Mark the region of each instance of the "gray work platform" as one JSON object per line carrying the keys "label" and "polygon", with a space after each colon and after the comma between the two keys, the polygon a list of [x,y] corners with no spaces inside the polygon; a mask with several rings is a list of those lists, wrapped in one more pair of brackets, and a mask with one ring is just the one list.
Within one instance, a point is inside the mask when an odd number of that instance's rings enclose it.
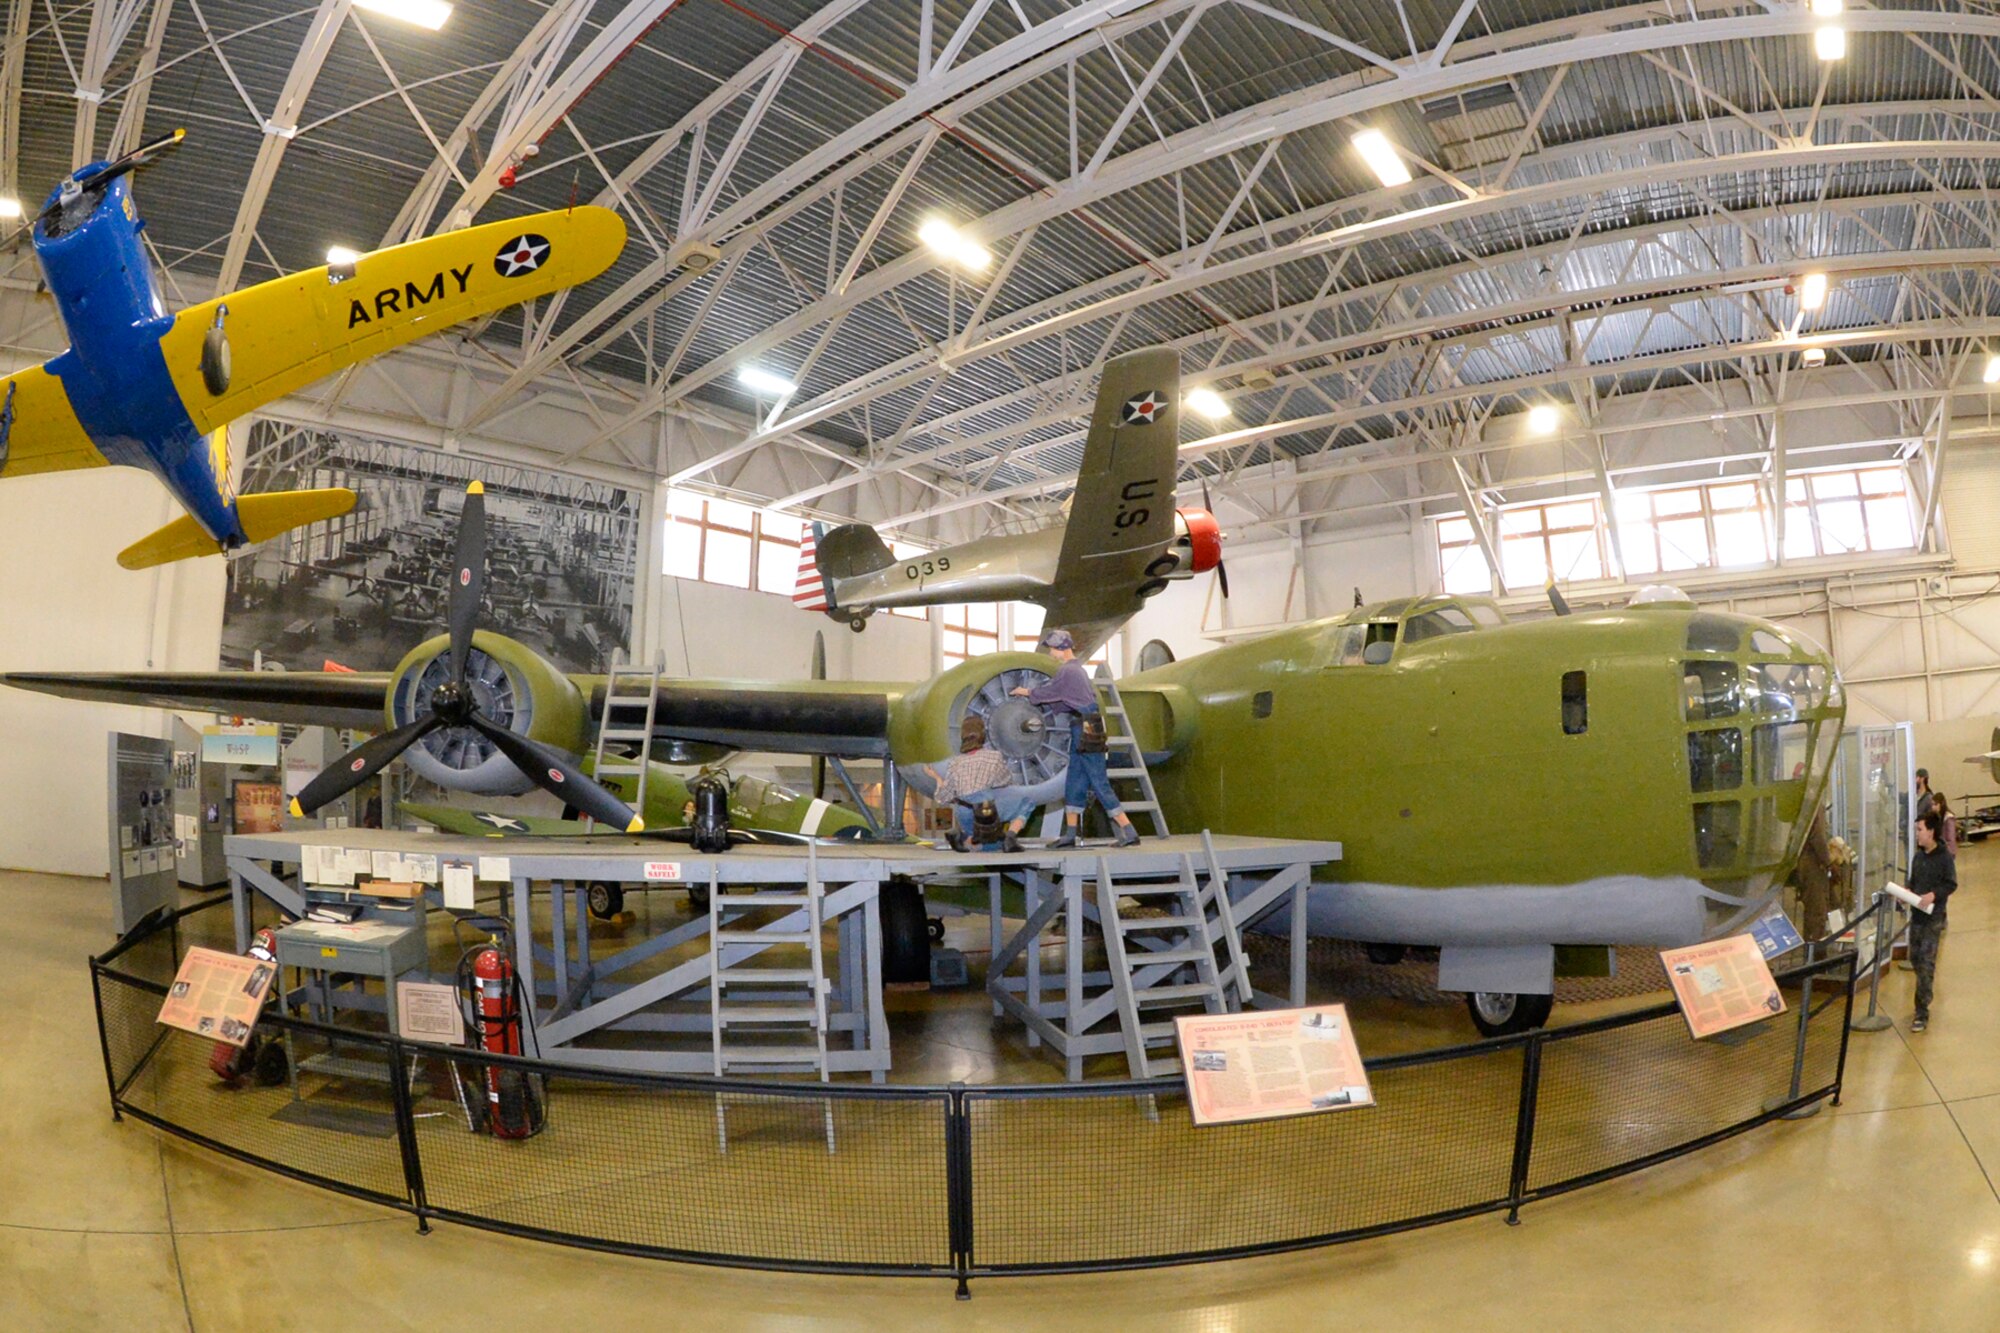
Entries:
{"label": "gray work platform", "polygon": [[[1277,1002],[1304,1002],[1306,892],[1313,867],[1340,859],[1341,844],[1227,836],[1153,837],[1130,849],[1087,843],[1079,848],[960,854],[921,843],[822,842],[808,846],[741,846],[723,854],[697,853],[682,843],[621,835],[548,839],[346,829],[234,835],[225,841],[239,949],[250,943],[252,891],[296,917],[306,910],[297,875],[308,845],[437,857],[440,863],[506,859],[517,971],[536,1002],[538,1054],[554,1060],[656,1072],[712,1072],[708,1052],[578,1045],[587,1036],[609,1032],[709,1033],[708,994],[719,947],[726,967],[769,946],[728,943],[633,982],[616,980],[619,973],[710,934],[707,914],[601,958],[592,958],[585,886],[595,880],[630,886],[795,889],[814,880],[824,887],[824,921],[838,932],[830,958],[831,1032],[842,1039],[827,1057],[833,1072],[867,1072],[879,1082],[889,1068],[888,1032],[882,997],[879,890],[886,879],[987,881],[996,955],[1022,959],[1027,976],[988,978],[996,1009],[1028,1022],[1031,1042],[1046,1038],[1075,1065],[1101,1042],[1083,1040],[1084,985],[1097,979],[1067,965],[1061,991],[1044,996],[1038,949],[1006,946],[1001,925],[1003,892],[1022,892],[1036,920],[1016,933],[1018,947],[1062,920],[1071,939],[1081,939],[1083,922],[1096,916],[1083,887],[1109,873],[1120,884],[1173,879],[1212,864],[1246,906],[1240,925],[1281,910],[1291,911],[1291,995]],[[552,899],[548,928],[537,935],[529,908],[531,885],[546,884]],[[767,923],[774,931],[797,930],[796,913]],[[432,888],[425,902],[439,908],[442,895]]]}

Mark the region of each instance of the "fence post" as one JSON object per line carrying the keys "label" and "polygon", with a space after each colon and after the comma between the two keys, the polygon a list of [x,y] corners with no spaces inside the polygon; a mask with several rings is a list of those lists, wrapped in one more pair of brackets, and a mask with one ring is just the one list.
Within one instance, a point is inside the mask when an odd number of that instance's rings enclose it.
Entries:
{"label": "fence post", "polygon": [[1854,983],[1856,956],[1850,952],[1846,958],[1846,977],[1843,1018],[1834,1084],[1834,1092],[1830,1102],[1835,1108],[1839,1107],[1844,1086],[1844,1075],[1851,1030],[1853,1023]]}
{"label": "fence post", "polygon": [[409,1085],[410,1073],[405,1063],[407,1052],[402,1042],[393,1036],[389,1039],[390,1077],[397,1134],[407,1190],[414,1210],[419,1220],[419,1234],[428,1234],[431,1229],[428,1222],[428,1207],[414,1125],[414,1114]]}
{"label": "fence post", "polygon": [[1534,1134],[1542,1047],[1546,1039],[1544,1032],[1529,1033],[1523,1050],[1524,1060],[1517,1112],[1517,1124],[1509,1184],[1507,1225],[1519,1225],[1519,1211],[1525,1199]]}
{"label": "fence post", "polygon": [[[1814,973],[1809,971],[1803,978],[1791,1073],[1788,1094],[1765,1103],[1765,1111],[1774,1111],[1797,1100],[1801,1091],[1803,1064],[1806,1052]],[[1821,1103],[1815,1102],[1785,1111],[1780,1118],[1791,1120],[1808,1118],[1818,1113]]]}
{"label": "fence post", "polygon": [[91,974],[94,1005],[101,1052],[114,1122],[122,1121],[118,1086],[109,1051],[102,996],[102,973],[100,965],[94,957],[91,961]]}
{"label": "fence post", "polygon": [[970,1300],[969,1279],[972,1260],[972,1176],[970,1127],[965,1088],[962,1083],[953,1083],[947,1092],[946,1111],[946,1166],[948,1241],[953,1271],[956,1277],[956,1299]]}
{"label": "fence post", "polygon": [[1884,894],[1878,890],[1873,895],[1873,904],[1870,910],[1876,915],[1875,943],[1870,962],[1871,970],[1870,992],[1867,1013],[1861,1018],[1852,1020],[1851,1026],[1856,1030],[1871,1032],[1885,1030],[1893,1026],[1892,1019],[1877,1010],[1880,974],[1886,964],[1884,931],[1889,914],[1885,909]]}

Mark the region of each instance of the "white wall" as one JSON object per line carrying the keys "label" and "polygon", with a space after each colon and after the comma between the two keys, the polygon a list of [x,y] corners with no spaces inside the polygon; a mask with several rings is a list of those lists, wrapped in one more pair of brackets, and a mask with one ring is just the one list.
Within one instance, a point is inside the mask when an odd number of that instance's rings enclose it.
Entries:
{"label": "white wall", "polygon": [[921,681],[932,673],[932,630],[929,622],[882,614],[871,618],[866,629],[858,634],[824,615],[801,610],[786,597],[656,575],[652,580],[653,604],[636,660],[646,664],[662,653],[667,672],[677,675],[763,680],[803,680],[809,678],[814,632],[825,634],[829,679]]}
{"label": "white wall", "polygon": [[[217,664],[225,565],[219,557],[134,573],[115,564],[118,550],[180,515],[180,509],[151,476],[123,468],[8,480],[0,491],[0,671],[214,670]],[[0,691],[0,866],[97,876],[108,870],[106,737],[112,730],[165,737],[167,713],[69,701],[8,689]]]}

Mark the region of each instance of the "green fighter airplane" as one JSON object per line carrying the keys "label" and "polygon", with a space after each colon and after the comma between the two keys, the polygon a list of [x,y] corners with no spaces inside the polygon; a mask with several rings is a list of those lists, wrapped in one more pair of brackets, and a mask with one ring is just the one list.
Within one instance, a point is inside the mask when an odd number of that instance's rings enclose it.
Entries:
{"label": "green fighter airplane", "polygon": [[[1132,675],[1119,685],[1172,828],[1341,841],[1344,859],[1321,870],[1309,904],[1309,930],[1378,946],[1438,946],[1440,987],[1464,992],[1482,1032],[1519,1031],[1547,1020],[1556,971],[1603,971],[1615,945],[1674,946],[1739,931],[1769,905],[1791,869],[1826,786],[1846,704],[1829,657],[1788,629],[1752,618],[1701,610],[1671,590],[1648,590],[1624,608],[1513,622],[1486,600],[1442,596],[1378,604]],[[462,544],[451,628],[384,673],[23,673],[0,677],[8,685],[67,697],[385,731],[301,793],[307,809],[366,779],[405,745],[412,768],[445,787],[481,795],[545,787],[613,829],[639,822],[631,809],[563,758],[586,750],[603,710],[604,677],[566,674],[514,639],[472,630],[456,599],[481,561]],[[1011,690],[1051,678],[1057,664],[1043,655],[1010,653],[974,657],[922,682],[669,680],[657,686],[653,752],[695,763],[738,749],[880,759],[921,788],[924,766],[954,754],[965,717],[980,716],[1021,788],[1057,797],[1069,738]]]}

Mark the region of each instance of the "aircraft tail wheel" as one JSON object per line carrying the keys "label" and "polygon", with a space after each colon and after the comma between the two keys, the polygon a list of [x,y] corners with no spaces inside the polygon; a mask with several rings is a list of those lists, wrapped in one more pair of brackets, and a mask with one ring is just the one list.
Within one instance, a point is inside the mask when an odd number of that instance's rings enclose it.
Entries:
{"label": "aircraft tail wheel", "polygon": [[881,960],[883,980],[888,983],[929,981],[931,944],[922,890],[913,880],[893,878],[882,883],[879,893],[879,909],[882,945]]}
{"label": "aircraft tail wheel", "polygon": [[850,630],[859,634],[865,630],[867,622],[866,616],[858,615],[849,616],[847,623]]}
{"label": "aircraft tail wheel", "polygon": [[624,897],[622,886],[602,881],[594,881],[587,886],[587,900],[590,913],[599,920],[608,920],[614,917],[623,909]]}
{"label": "aircraft tail wheel", "polygon": [[221,396],[228,391],[231,380],[231,353],[225,330],[219,322],[205,332],[200,361],[201,374],[205,385],[212,396]]}
{"label": "aircraft tail wheel", "polygon": [[1483,1037],[1507,1036],[1545,1027],[1553,1006],[1553,995],[1543,995],[1489,992],[1468,992],[1465,998],[1475,1025]]}

